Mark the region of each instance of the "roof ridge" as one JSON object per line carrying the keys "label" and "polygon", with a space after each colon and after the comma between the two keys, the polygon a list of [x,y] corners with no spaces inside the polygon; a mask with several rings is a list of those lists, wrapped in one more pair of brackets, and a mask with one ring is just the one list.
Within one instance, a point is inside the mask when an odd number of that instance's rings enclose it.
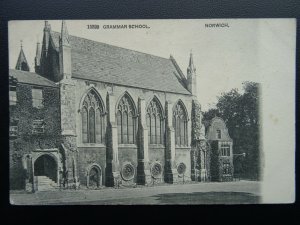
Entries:
{"label": "roof ridge", "polygon": [[18,71],[16,72],[25,73],[30,73],[35,75],[39,75],[38,76],[46,79],[54,83],[55,83],[55,82],[39,74],[35,72],[29,71],[19,70],[11,68],[9,68],[9,70]]}
{"label": "roof ridge", "polygon": [[[55,82],[41,75],[34,72],[19,70],[9,68],[9,76],[15,77],[18,81],[18,82],[23,83],[36,85],[45,86],[49,86],[56,87],[57,85]],[[45,83],[40,83],[43,82]]]}
{"label": "roof ridge", "polygon": [[[102,42],[89,39],[73,35],[70,35],[68,36],[73,37],[83,39],[89,41],[98,43],[114,47],[127,50],[132,52],[136,52],[141,54],[148,55],[154,57],[160,58],[166,60],[171,61],[170,58],[168,58],[151,54],[136,50],[134,50],[127,48],[115,45],[109,44]],[[54,31],[50,31],[54,33],[60,34],[60,32]]]}
{"label": "roof ridge", "polygon": [[[17,70],[18,69],[9,68],[9,70],[20,71],[21,72],[35,74],[41,76],[41,75],[31,71]],[[47,78],[46,77],[46,79],[47,79]]]}
{"label": "roof ridge", "polygon": [[[166,58],[113,45],[76,36],[69,35],[70,39],[72,51],[72,74],[78,74],[77,78],[90,79],[95,79],[104,82],[110,82],[114,83],[118,80],[123,82],[123,85],[129,85],[135,87],[145,88],[153,90],[158,90],[177,93],[190,94],[182,81],[182,76],[170,58]],[[59,44],[59,39],[60,33],[56,31],[52,31],[51,36],[55,49]]]}

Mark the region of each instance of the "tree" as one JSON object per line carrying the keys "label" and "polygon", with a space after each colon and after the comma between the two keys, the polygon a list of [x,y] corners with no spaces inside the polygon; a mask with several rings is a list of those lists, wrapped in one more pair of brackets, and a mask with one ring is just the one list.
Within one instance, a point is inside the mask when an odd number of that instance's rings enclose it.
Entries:
{"label": "tree", "polygon": [[223,118],[226,124],[230,135],[233,140],[233,150],[234,154],[246,153],[246,157],[234,160],[235,172],[242,174],[245,178],[254,179],[260,179],[260,137],[259,133],[260,129],[259,112],[259,84],[254,82],[243,82],[243,88],[244,92],[240,93],[237,89],[233,89],[227,93],[223,93],[218,97],[218,101],[215,108],[212,108],[203,113],[203,120],[211,120],[215,115]]}

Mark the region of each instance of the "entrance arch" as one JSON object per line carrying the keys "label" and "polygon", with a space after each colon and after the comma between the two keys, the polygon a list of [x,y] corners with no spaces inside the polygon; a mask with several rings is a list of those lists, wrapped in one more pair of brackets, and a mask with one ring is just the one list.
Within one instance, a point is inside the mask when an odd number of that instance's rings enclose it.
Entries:
{"label": "entrance arch", "polygon": [[57,176],[58,171],[57,170],[57,163],[55,159],[51,156],[47,154],[43,154],[36,159],[34,163],[34,176],[45,176],[56,182],[58,181]]}
{"label": "entrance arch", "polygon": [[101,186],[102,184],[102,172],[100,166],[93,164],[95,165],[90,166],[87,173],[87,187],[90,188],[97,188]]}

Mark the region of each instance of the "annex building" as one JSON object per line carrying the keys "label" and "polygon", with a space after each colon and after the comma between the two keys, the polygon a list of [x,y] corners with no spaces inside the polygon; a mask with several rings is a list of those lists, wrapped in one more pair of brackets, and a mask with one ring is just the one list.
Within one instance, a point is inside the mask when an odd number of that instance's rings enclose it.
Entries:
{"label": "annex building", "polygon": [[173,57],[164,58],[69,35],[65,21],[62,22],[61,32],[52,31],[49,23],[45,21],[44,32],[42,44],[37,43],[34,72],[31,72],[22,47],[15,69],[9,69],[10,96],[10,189],[25,189],[31,191],[42,190],[57,187],[61,184],[76,188],[81,187],[96,188],[102,186],[124,186],[129,187],[149,184],[187,182],[192,181],[233,180],[232,141],[222,118],[214,118],[206,128],[202,122],[201,107],[197,100],[197,77],[191,53],[186,76],[181,70]]}

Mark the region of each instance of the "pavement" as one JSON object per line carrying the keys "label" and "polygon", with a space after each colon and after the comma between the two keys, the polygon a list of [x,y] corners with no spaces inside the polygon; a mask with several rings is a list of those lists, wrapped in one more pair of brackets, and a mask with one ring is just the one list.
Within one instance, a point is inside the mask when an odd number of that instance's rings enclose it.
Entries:
{"label": "pavement", "polygon": [[10,191],[10,204],[15,205],[90,205],[88,204],[97,205],[118,204],[122,205],[139,204],[239,204],[260,203],[260,182],[254,181],[242,181],[230,182],[216,182],[204,183],[182,184],[167,184],[160,186],[154,186],[150,187],[140,186],[133,188],[118,189],[110,188],[105,188],[97,190],[86,190],[88,189],[72,190],[41,191],[34,193],[27,193],[24,191]]}

